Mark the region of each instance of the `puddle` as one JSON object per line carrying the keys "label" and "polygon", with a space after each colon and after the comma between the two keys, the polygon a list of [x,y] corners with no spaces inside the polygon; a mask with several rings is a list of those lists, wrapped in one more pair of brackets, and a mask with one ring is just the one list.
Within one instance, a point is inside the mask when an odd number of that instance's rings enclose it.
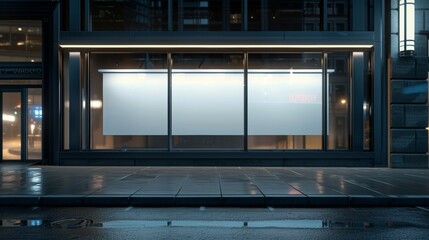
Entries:
{"label": "puddle", "polygon": [[36,227],[53,228],[68,229],[91,228],[107,228],[111,229],[120,228],[148,228],[171,227],[198,228],[273,228],[296,229],[323,229],[346,228],[386,228],[409,227],[419,227],[412,224],[395,222],[354,222],[327,220],[277,220],[255,221],[218,221],[196,220],[119,220],[99,222],[95,222],[89,219],[61,219],[57,220],[27,219],[23,220],[15,219],[4,219],[0,221],[0,227]]}

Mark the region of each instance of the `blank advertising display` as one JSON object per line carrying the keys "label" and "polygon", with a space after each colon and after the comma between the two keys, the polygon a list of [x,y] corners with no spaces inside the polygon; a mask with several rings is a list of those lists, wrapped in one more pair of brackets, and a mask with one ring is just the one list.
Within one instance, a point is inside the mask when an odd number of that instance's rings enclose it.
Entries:
{"label": "blank advertising display", "polygon": [[317,69],[293,70],[249,70],[248,77],[248,135],[322,135],[322,71]]}
{"label": "blank advertising display", "polygon": [[244,74],[242,70],[229,70],[217,69],[215,70],[173,70],[172,81],[172,131],[173,135],[244,135]]}
{"label": "blank advertising display", "polygon": [[99,70],[103,75],[103,135],[168,135],[168,77],[167,70]]}

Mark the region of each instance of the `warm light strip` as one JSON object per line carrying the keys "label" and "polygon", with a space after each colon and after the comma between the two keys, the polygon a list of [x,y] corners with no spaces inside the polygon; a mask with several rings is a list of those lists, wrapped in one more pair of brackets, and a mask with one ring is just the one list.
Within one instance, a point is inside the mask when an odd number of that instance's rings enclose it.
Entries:
{"label": "warm light strip", "polygon": [[[282,73],[322,73],[322,69],[248,69],[248,73],[267,73],[271,74]],[[244,73],[242,69],[172,69],[172,73]],[[103,73],[168,73],[167,69],[99,69],[98,72]],[[332,69],[327,69],[327,73],[332,73],[336,70]]]}
{"label": "warm light strip", "polygon": [[325,48],[330,48],[347,49],[351,48],[368,49],[373,47],[373,45],[88,45],[84,44],[80,45],[69,45],[65,44],[60,46],[61,48],[70,49],[80,49],[85,48],[92,49],[115,48],[126,48],[131,49],[136,48],[159,49],[169,48],[170,49],[179,49],[183,48],[188,49],[215,49],[219,48],[226,49],[259,49],[263,48],[272,49],[277,49],[300,48],[312,49]]}

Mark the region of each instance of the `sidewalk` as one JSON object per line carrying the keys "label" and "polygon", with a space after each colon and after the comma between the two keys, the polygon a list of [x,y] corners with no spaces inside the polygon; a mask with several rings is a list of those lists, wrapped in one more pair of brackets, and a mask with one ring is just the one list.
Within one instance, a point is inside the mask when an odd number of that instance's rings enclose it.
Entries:
{"label": "sidewalk", "polygon": [[429,206],[429,169],[348,168],[297,168],[263,167],[83,167],[33,166],[3,163],[0,167],[1,182],[0,189],[0,206],[158,206],[162,207],[211,206],[256,207],[270,206],[277,207],[378,207],[401,206]]}

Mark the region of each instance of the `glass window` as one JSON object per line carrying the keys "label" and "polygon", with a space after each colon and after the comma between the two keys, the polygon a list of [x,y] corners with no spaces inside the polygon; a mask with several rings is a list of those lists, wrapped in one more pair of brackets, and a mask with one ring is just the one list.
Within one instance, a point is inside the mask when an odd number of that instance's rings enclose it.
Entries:
{"label": "glass window", "polygon": [[365,73],[364,94],[364,101],[363,106],[364,116],[363,114],[364,120],[364,150],[372,150],[373,146],[372,139],[373,139],[372,132],[372,126],[373,122],[372,117],[372,99],[373,94],[372,90],[373,80],[371,57],[371,53],[365,52],[364,57],[366,64],[365,69],[366,75]]}
{"label": "glass window", "polygon": [[321,18],[320,11],[320,0],[313,0],[309,1],[299,0],[249,0],[248,19],[249,30],[256,31],[268,31],[266,30],[275,31],[319,31],[320,29]]}
{"label": "glass window", "polygon": [[166,54],[135,53],[131,54],[111,54],[93,53],[90,57],[90,83],[91,99],[90,103],[91,133],[91,149],[166,149],[168,145],[167,114],[168,114],[167,105],[168,79]]}
{"label": "glass window", "polygon": [[231,0],[227,1],[221,0],[183,0],[181,1],[174,1],[173,8],[174,29],[178,31],[231,31],[242,30],[242,0]]}
{"label": "glass window", "polygon": [[103,31],[122,30],[129,31],[133,30],[148,31],[164,31],[168,30],[168,0],[137,0],[139,1],[131,0],[91,0],[92,28],[95,31]]}
{"label": "glass window", "polygon": [[42,29],[40,21],[20,20],[0,20],[0,62],[41,62],[42,54]]}
{"label": "glass window", "polygon": [[248,143],[249,149],[322,149],[322,82],[321,53],[286,53],[284,54],[249,54],[248,87]]}
{"label": "glass window", "polygon": [[2,119],[3,123],[2,144],[2,152],[3,160],[17,160],[21,159],[21,92],[3,92],[2,95]]}
{"label": "glass window", "polygon": [[[351,30],[350,26],[351,12],[351,6],[349,2],[349,0],[328,0],[327,8],[328,17],[327,22],[328,20],[328,31],[347,31]],[[364,12],[363,15],[365,15]]]}
{"label": "glass window", "polygon": [[350,140],[350,118],[349,120],[350,112],[350,70],[349,63],[350,55],[347,51],[346,53],[328,53],[328,74],[327,78],[328,84],[328,127],[328,149],[348,149]]}
{"label": "glass window", "polygon": [[28,88],[28,98],[27,129],[27,159],[32,160],[36,160],[42,159],[42,115],[43,117],[42,110],[42,88]]}
{"label": "glass window", "polygon": [[172,88],[172,123],[173,149],[242,149],[244,144],[244,87],[243,54],[173,54],[173,61]]}

